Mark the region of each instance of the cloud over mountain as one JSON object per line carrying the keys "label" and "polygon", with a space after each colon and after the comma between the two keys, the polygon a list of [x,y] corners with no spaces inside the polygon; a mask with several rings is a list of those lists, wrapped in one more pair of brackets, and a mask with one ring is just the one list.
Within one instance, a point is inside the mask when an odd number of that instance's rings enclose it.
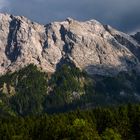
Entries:
{"label": "cloud over mountain", "polygon": [[[33,20],[44,24],[55,20],[62,20],[66,18],[67,17],[71,17],[75,18],[79,20],[83,20],[96,19],[106,24],[109,24],[117,28],[126,32],[131,32],[139,28],[140,26],[140,17],[139,15],[140,11],[139,4],[140,6],[140,1],[138,0],[132,0],[134,1],[126,0],[78,0],[72,1],[74,0],[22,0],[24,1],[18,0],[10,0],[4,1],[6,0],[0,0],[1,10],[1,11],[11,13],[17,15],[23,15]],[[9,6],[5,7],[5,3],[9,2]]]}

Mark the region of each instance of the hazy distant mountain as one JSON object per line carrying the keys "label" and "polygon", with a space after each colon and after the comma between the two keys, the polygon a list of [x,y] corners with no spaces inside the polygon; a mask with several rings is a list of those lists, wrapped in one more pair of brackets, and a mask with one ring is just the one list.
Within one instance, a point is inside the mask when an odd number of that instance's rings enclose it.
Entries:
{"label": "hazy distant mountain", "polygon": [[46,25],[42,25],[33,22],[24,17],[16,16],[5,14],[0,14],[0,74],[4,74],[8,71],[14,71],[32,63],[40,67],[43,71],[50,72],[54,72],[58,66],[59,66],[65,62],[72,61],[78,68],[86,70],[88,74],[110,75],[115,74],[121,71],[127,71],[132,69],[139,68],[140,52],[140,44],[134,39],[139,39],[139,35],[137,35],[134,38],[127,34],[123,33],[107,25],[103,25],[96,20],[92,20],[84,22],[80,22],[73,19],[69,18],[64,21],[60,22],[54,22]]}

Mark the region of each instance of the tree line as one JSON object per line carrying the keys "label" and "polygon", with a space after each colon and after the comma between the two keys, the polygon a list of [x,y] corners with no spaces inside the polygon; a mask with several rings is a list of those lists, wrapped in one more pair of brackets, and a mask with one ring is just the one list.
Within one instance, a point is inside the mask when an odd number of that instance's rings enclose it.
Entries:
{"label": "tree line", "polygon": [[50,115],[46,114],[37,116],[15,117],[0,117],[0,139],[3,140],[139,140],[140,138],[140,106],[139,104],[135,105],[128,104],[123,106],[117,107],[101,108],[99,107],[94,109],[86,110],[78,110],[65,113],[56,114]]}

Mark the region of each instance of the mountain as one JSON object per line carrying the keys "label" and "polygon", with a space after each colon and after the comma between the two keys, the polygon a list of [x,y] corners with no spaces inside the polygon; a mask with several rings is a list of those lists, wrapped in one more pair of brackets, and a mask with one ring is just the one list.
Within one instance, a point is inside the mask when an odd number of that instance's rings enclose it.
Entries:
{"label": "mountain", "polygon": [[45,25],[41,25],[37,23],[33,22],[26,18],[21,16],[16,16],[5,14],[0,14],[0,64],[0,74],[4,74],[8,72],[13,72],[22,68],[30,64],[34,64],[35,65],[44,71],[48,73],[54,73],[58,67],[65,63],[74,63],[76,67],[80,68],[81,70],[85,70],[88,74],[92,75],[96,74],[101,75],[114,75],[122,71],[127,71],[135,69],[139,72],[140,50],[140,45],[138,41],[136,41],[136,37],[132,37],[129,35],[116,30],[108,25],[104,25],[95,20],[80,22],[73,19],[69,18],[64,21],[60,22],[55,22]]}
{"label": "mountain", "polygon": [[104,25],[95,20],[80,22],[70,18],[68,18],[64,21],[60,22],[55,22],[45,25],[41,25],[21,16],[16,16],[5,14],[0,14],[0,76],[0,114],[5,116],[7,115],[14,116],[18,115],[22,116],[33,115],[39,115],[46,112],[49,113],[54,113],[72,110],[79,108],[85,109],[100,106],[114,106],[129,103],[140,103],[140,52],[139,33],[133,36],[120,32],[108,25]]}

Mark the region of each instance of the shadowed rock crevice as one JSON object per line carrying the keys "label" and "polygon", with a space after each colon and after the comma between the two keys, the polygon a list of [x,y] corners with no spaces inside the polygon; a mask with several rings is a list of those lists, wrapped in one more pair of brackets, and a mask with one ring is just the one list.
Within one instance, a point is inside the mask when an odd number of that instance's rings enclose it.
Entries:
{"label": "shadowed rock crevice", "polygon": [[48,48],[48,31],[50,30],[51,26],[51,24],[47,24],[46,26],[45,24],[45,33],[46,39],[44,43],[42,49],[43,47],[43,50],[47,48]]}
{"label": "shadowed rock crevice", "polygon": [[[96,75],[109,76],[114,76],[118,74],[120,72],[129,72],[133,70],[136,70],[137,65],[137,61],[135,57],[122,56],[124,57],[119,57],[121,64],[117,66],[112,65],[108,64],[97,64],[89,65],[84,68],[86,72],[92,76]],[[125,64],[125,68],[123,67]],[[139,71],[136,72],[139,73]]]}
{"label": "shadowed rock crevice", "polygon": [[74,42],[76,42],[75,38],[73,36],[72,32],[66,30],[64,26],[62,25],[60,29],[61,38],[64,43],[65,43],[63,47],[63,51],[64,51],[66,56],[68,55],[66,54],[71,54],[71,51],[74,45]]}
{"label": "shadowed rock crevice", "polygon": [[56,66],[56,70],[60,70],[59,69],[63,64],[67,64],[71,66],[75,66],[75,64],[71,61],[73,60],[70,60],[71,51],[72,51],[74,44],[74,43],[76,40],[75,41],[72,33],[73,32],[68,31],[62,24],[59,31],[60,32],[61,38],[61,39],[64,43],[63,48],[62,46],[63,55],[59,62]]}
{"label": "shadowed rock crevice", "polygon": [[16,61],[18,57],[20,54],[20,46],[18,45],[17,38],[17,33],[20,27],[20,21],[15,18],[12,16],[11,15],[11,19],[12,19],[10,23],[9,24],[9,32],[8,36],[6,50],[5,48],[5,53],[9,60],[12,62]]}
{"label": "shadowed rock crevice", "polygon": [[140,61],[140,48],[131,43],[131,42],[122,36],[118,35],[115,35],[114,37],[118,42],[124,46],[125,46],[137,57]]}

